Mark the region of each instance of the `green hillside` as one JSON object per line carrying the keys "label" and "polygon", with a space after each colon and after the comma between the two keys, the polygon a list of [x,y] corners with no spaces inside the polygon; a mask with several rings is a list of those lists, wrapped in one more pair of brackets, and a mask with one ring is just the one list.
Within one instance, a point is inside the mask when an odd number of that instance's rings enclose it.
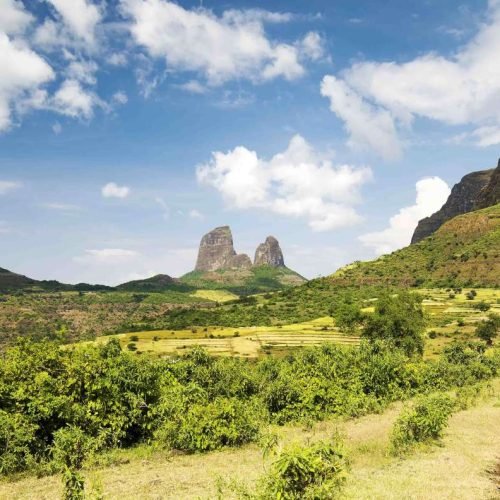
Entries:
{"label": "green hillside", "polygon": [[391,285],[437,287],[460,286],[498,286],[500,282],[500,204],[491,207],[462,215],[450,220],[431,236],[414,245],[402,249],[369,262],[357,262],[341,269],[331,276],[333,283],[341,285]]}
{"label": "green hillside", "polygon": [[229,291],[238,295],[246,295],[274,291],[281,289],[288,286],[295,286],[303,283],[307,280],[297,273],[285,267],[273,267],[265,265],[244,269],[222,269],[210,272],[193,271],[181,277],[180,282],[198,289],[224,289]]}

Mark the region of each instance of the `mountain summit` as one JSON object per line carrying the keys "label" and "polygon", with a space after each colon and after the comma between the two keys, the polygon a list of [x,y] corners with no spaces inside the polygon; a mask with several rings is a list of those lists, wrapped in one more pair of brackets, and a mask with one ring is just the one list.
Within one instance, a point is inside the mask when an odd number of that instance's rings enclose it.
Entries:
{"label": "mountain summit", "polygon": [[260,244],[257,248],[255,254],[254,262],[254,266],[267,265],[274,267],[285,267],[284,259],[283,254],[278,241],[274,236],[268,236],[264,243]]}
{"label": "mountain summit", "polygon": [[495,169],[473,172],[464,176],[458,183],[454,185],[450,194],[446,202],[441,209],[429,217],[420,220],[416,229],[412,237],[411,244],[417,243],[434,233],[438,229],[446,222],[455,217],[469,212],[475,209],[481,194],[488,184],[493,176]]}
{"label": "mountain summit", "polygon": [[292,286],[300,284],[306,281],[302,276],[286,267],[282,251],[278,241],[274,236],[268,236],[265,241],[259,245],[256,250],[253,264],[248,255],[236,253],[231,230],[229,226],[221,226],[210,231],[201,238],[195,270],[181,277],[181,282],[194,288],[203,289],[225,289],[241,295],[278,290],[286,286]]}
{"label": "mountain summit", "polygon": [[237,254],[234,248],[233,240],[231,230],[229,226],[222,226],[214,229],[203,236],[201,240],[196,264],[195,271],[215,271],[219,269],[233,269],[248,268],[252,266],[250,258],[245,254]]}

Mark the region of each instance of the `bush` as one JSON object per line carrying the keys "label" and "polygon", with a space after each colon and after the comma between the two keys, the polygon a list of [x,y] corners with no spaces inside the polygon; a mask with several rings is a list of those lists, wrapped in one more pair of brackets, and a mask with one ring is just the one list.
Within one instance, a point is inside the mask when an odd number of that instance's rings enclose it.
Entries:
{"label": "bush", "polygon": [[416,444],[435,440],[440,438],[454,407],[453,399],[445,394],[436,393],[418,399],[412,407],[404,409],[396,421],[394,425],[391,437],[391,448],[393,453],[397,455],[402,454],[410,449]]}
{"label": "bush", "polygon": [[483,312],[489,311],[488,310],[492,307],[488,303],[484,301],[480,301],[472,306],[475,309],[477,309]]}
{"label": "bush", "polygon": [[217,398],[211,403],[196,403],[187,408],[185,413],[177,413],[172,420],[167,420],[157,431],[155,437],[162,443],[175,449],[190,452],[201,452],[213,450],[228,446],[238,446],[256,440],[258,436],[262,417],[262,413],[255,404],[245,403],[234,398]]}
{"label": "bush", "polygon": [[17,413],[10,413],[0,410],[0,474],[7,474],[23,470],[26,467],[35,463],[34,455],[36,442],[35,433],[38,427],[29,421],[28,418]]}
{"label": "bush", "polygon": [[338,492],[342,483],[345,479],[347,474],[347,461],[342,447],[337,443],[321,442],[308,447],[292,447],[283,451],[273,463],[270,473],[261,484],[261,493],[260,498],[268,498],[292,500],[313,499],[318,500],[334,498]]}
{"label": "bush", "polygon": [[95,445],[89,437],[85,434],[83,430],[74,426],[61,429],[54,434],[54,442],[52,448],[53,462],[63,474],[64,490],[63,498],[66,500],[75,500],[84,499],[84,479],[80,472],[83,467],[84,462],[90,452]]}

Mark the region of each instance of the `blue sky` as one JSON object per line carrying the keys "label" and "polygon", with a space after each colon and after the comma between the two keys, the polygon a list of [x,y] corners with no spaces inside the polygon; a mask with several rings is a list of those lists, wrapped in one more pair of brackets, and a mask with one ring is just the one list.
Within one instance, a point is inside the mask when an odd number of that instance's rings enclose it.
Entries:
{"label": "blue sky", "polygon": [[361,1],[335,0],[238,2],[142,0],[52,0],[40,1],[0,0],[0,266],[40,279],[114,283],[164,272],[177,277],[193,268],[200,236],[215,226],[231,225],[237,251],[252,254],[269,233],[280,239],[288,265],[309,277],[327,274],[355,259],[369,259],[407,244],[417,220],[435,211],[445,200],[451,186],[467,172],[496,166],[500,141],[500,67],[496,63],[500,49],[500,1]]}

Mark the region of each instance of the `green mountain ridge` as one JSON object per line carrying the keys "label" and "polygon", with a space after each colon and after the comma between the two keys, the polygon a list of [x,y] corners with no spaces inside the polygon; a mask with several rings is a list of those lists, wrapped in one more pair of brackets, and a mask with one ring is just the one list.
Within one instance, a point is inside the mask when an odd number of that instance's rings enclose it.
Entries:
{"label": "green mountain ridge", "polygon": [[340,269],[328,278],[337,285],[380,285],[445,287],[454,286],[483,286],[488,287],[500,285],[500,204],[487,208],[458,216],[445,223],[434,233],[420,242],[383,256],[373,261],[357,262]]}

